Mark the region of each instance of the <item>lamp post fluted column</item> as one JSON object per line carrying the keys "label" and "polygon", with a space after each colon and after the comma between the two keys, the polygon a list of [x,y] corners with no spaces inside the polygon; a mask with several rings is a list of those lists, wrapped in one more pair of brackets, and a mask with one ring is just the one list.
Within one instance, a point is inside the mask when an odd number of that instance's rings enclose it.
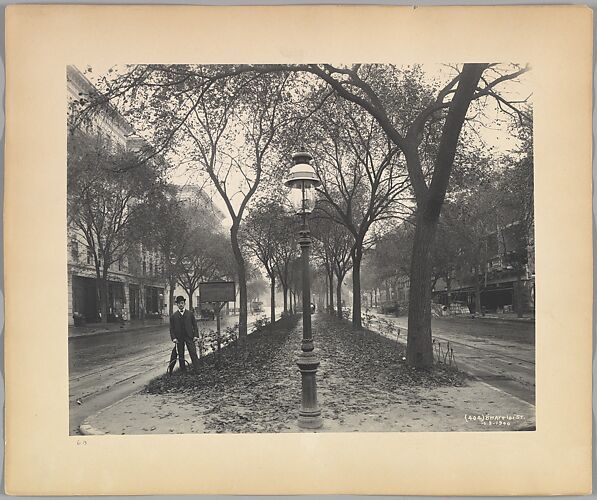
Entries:
{"label": "lamp post fluted column", "polygon": [[311,243],[310,232],[305,222],[299,234],[299,244],[301,249],[302,269],[303,338],[301,344],[301,351],[298,357],[298,366],[301,373],[302,393],[302,403],[298,423],[301,428],[318,428],[322,426],[321,410],[318,405],[317,396],[316,375],[320,362],[314,350],[314,344],[312,335],[311,320],[310,277],[310,268],[309,264]]}
{"label": "lamp post fluted column", "polygon": [[298,214],[302,216],[302,226],[299,232],[299,243],[301,250],[303,331],[301,347],[297,362],[301,374],[302,394],[302,402],[299,414],[298,424],[300,428],[315,429],[320,428],[323,424],[317,398],[316,375],[320,362],[314,348],[311,323],[310,272],[310,264],[309,266],[311,242],[310,232],[307,223],[307,214],[313,210],[314,200],[314,188],[320,185],[320,181],[314,169],[310,164],[311,156],[307,153],[301,152],[293,155],[293,163],[289,177],[285,182],[286,186],[291,188],[291,196]]}

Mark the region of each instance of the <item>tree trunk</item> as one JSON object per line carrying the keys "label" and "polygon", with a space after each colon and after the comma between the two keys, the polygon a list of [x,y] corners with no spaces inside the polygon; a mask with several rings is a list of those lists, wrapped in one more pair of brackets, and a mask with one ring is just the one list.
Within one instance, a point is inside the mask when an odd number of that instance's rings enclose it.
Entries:
{"label": "tree trunk", "polygon": [[176,278],[169,280],[169,316],[173,315],[174,309],[174,297],[176,282]]}
{"label": "tree trunk", "polygon": [[515,305],[518,319],[523,317],[522,294],[522,288],[521,273],[517,271],[516,278],[517,278],[516,283],[516,292],[515,290],[516,303]]}
{"label": "tree trunk", "polygon": [[284,313],[288,313],[288,288],[284,283],[282,284],[283,290],[283,309]]}
{"label": "tree trunk", "polygon": [[189,311],[193,312],[193,296],[194,290],[192,289],[188,289],[187,292],[189,300],[188,307]]}
{"label": "tree trunk", "polygon": [[271,283],[270,286],[271,299],[270,302],[271,320],[271,323],[274,323],[276,319],[275,300],[275,275],[270,276],[270,278]]}
{"label": "tree trunk", "polygon": [[447,305],[448,311],[450,310],[451,302],[451,279],[450,277],[446,277],[447,300]]}
{"label": "tree trunk", "polygon": [[108,275],[107,270],[105,267],[102,273],[100,298],[102,315],[101,322],[104,324],[108,322],[108,304],[109,294]]}
{"label": "tree trunk", "polygon": [[[431,327],[431,274],[430,251],[450,178],[460,134],[470,103],[482,74],[488,68],[486,64],[472,64],[468,63],[463,66],[458,85],[452,98],[442,130],[438,151],[434,163],[434,170],[430,186],[426,186],[417,149],[418,139],[414,137],[403,150],[406,157],[409,176],[414,189],[417,203],[417,215],[410,276],[410,287],[407,351],[407,362],[413,367],[431,367],[433,362]],[[391,133],[396,130],[380,122],[383,127]]]}
{"label": "tree trunk", "polygon": [[360,241],[356,243],[356,247],[352,257],[353,261],[353,296],[352,319],[352,325],[358,329],[362,328],[361,307],[361,279],[360,273],[362,257],[362,242]]}
{"label": "tree trunk", "polygon": [[328,289],[329,291],[329,277],[327,273],[327,271],[325,275],[326,280],[325,299],[325,309],[326,311],[329,310],[329,294]]}
{"label": "tree trunk", "polygon": [[236,223],[232,225],[230,230],[231,236],[231,245],[236,262],[239,282],[239,336],[239,342],[241,346],[245,345],[247,334],[247,288],[246,269],[244,259],[239,245],[238,236],[239,225]]}
{"label": "tree trunk", "polygon": [[96,282],[95,286],[96,296],[96,310],[100,317],[100,322],[103,322],[104,315],[103,310],[103,302],[102,298],[103,292],[103,284],[102,277],[100,269],[96,266]]}
{"label": "tree trunk", "polygon": [[341,319],[343,318],[342,305],[341,291],[342,285],[342,280],[341,280],[337,277],[336,293],[337,313],[338,318]]}
{"label": "tree trunk", "polygon": [[139,301],[139,316],[141,320],[144,320],[146,315],[145,311],[146,297],[146,291],[145,287],[144,282],[141,282],[140,286]]}
{"label": "tree trunk", "polygon": [[333,278],[333,274],[329,274],[329,307],[328,312],[329,314],[333,314],[335,309],[334,306],[334,293]]}
{"label": "tree trunk", "polygon": [[433,363],[433,358],[431,328],[431,276],[430,251],[437,224],[437,218],[434,222],[420,213],[417,215],[410,275],[410,289],[407,346],[407,361],[410,366],[423,367],[430,367]]}
{"label": "tree trunk", "polygon": [[478,273],[479,269],[475,266],[474,286],[475,298],[475,314],[483,314],[481,302],[481,290]]}

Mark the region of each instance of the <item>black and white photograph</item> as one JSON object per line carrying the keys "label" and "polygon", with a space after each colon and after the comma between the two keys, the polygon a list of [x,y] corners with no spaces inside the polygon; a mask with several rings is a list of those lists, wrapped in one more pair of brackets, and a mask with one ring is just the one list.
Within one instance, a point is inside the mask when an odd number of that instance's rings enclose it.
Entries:
{"label": "black and white photograph", "polygon": [[[593,259],[593,11],[585,6],[209,5],[25,5],[6,8],[6,102],[4,199],[5,325],[5,490],[12,495],[366,495],[471,496],[588,494],[592,489]],[[164,465],[181,455],[174,474]]]}
{"label": "black and white photograph", "polygon": [[532,65],[512,62],[248,64],[98,64],[84,62],[65,67],[67,103],[67,232],[69,435],[105,435],[397,432],[535,432],[535,254]]}

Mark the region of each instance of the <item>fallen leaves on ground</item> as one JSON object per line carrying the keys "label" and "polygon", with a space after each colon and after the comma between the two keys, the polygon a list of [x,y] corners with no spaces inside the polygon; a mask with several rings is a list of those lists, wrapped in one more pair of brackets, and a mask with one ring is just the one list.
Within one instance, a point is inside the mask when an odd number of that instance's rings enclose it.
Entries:
{"label": "fallen leaves on ground", "polygon": [[[196,405],[208,432],[277,432],[295,428],[301,397],[301,379],[296,362],[302,334],[302,325],[297,318],[287,318],[250,335],[244,348],[232,346],[223,350],[220,357],[212,355],[201,358],[199,371],[177,372],[154,379],[145,390],[153,394],[181,393],[187,395],[192,403]],[[415,408],[427,402],[418,396],[418,389],[461,385],[465,376],[456,370],[440,366],[427,370],[420,370],[409,367],[404,360],[404,346],[371,331],[354,329],[349,323],[321,313],[313,316],[313,336],[321,364],[317,374],[318,389],[322,403],[322,417],[340,420],[348,414],[363,414],[382,421],[387,404],[406,404]]]}

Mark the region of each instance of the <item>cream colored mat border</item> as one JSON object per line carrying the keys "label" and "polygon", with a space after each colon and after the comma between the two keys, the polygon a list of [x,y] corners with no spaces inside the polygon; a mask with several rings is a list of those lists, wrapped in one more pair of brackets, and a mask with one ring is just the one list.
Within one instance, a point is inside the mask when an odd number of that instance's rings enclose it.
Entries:
{"label": "cream colored mat border", "polygon": [[[7,134],[5,186],[6,334],[6,483],[9,493],[32,494],[272,493],[529,494],[578,493],[590,490],[592,253],[591,244],[591,10],[581,7],[424,8],[388,7],[166,7],[20,6],[7,9]],[[535,87],[537,326],[537,432],[514,433],[429,433],[137,436],[87,437],[87,446],[78,446],[76,437],[68,437],[68,398],[66,256],[66,221],[65,68],[66,64],[160,63],[317,62],[531,62]]]}

